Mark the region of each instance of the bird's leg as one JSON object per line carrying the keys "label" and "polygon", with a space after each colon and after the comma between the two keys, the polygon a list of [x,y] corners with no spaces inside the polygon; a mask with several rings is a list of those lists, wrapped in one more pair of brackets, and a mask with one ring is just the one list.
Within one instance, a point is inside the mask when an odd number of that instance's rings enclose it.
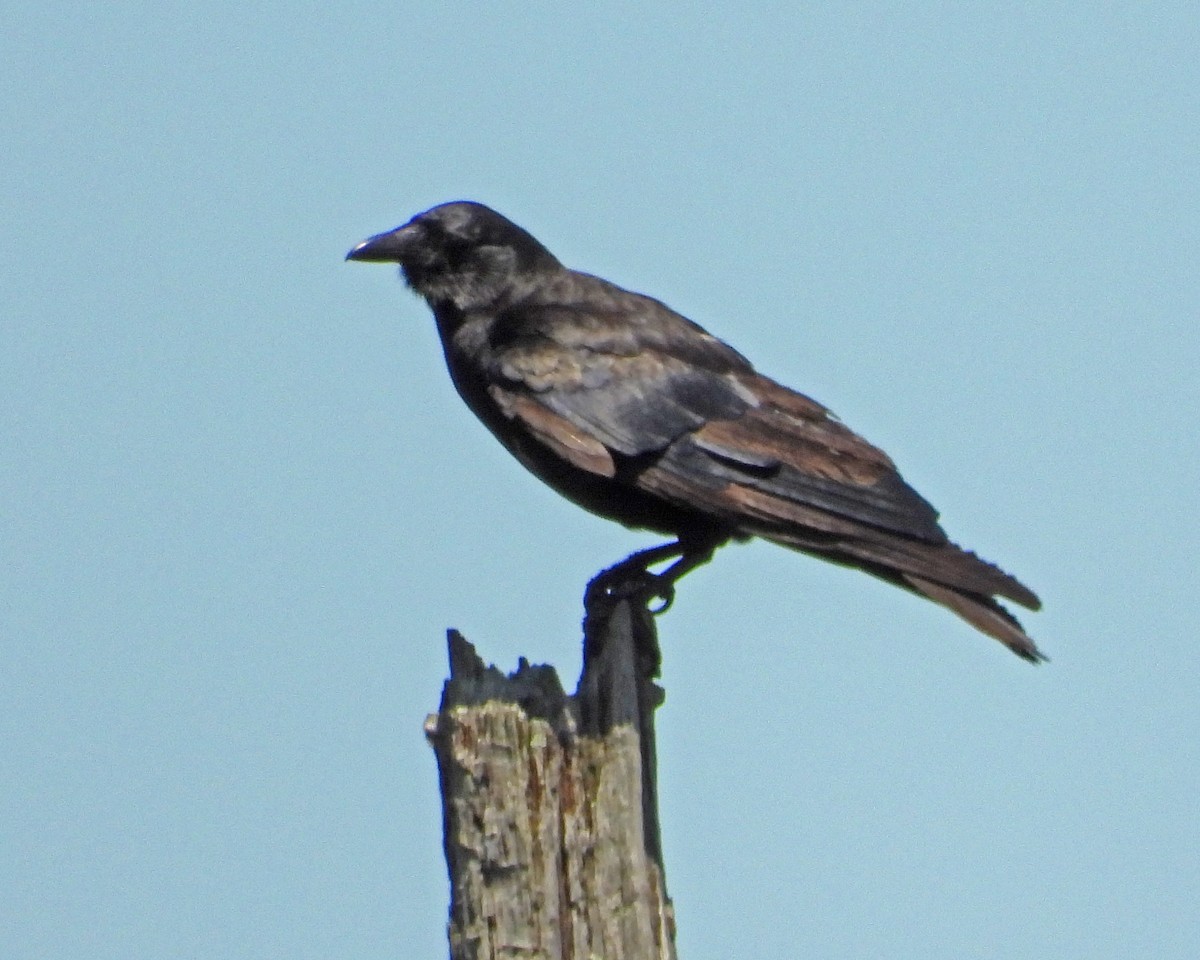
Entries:
{"label": "bird's leg", "polygon": [[[659,614],[668,609],[673,601],[676,581],[687,573],[710,560],[717,545],[714,541],[686,541],[680,540],[639,551],[598,574],[588,585],[585,595],[585,605],[589,607],[596,601],[623,597],[640,596],[647,600],[658,598],[664,602],[651,613]],[[648,569],[655,564],[677,557],[676,561],[662,573],[656,574]]]}
{"label": "bird's leg", "polygon": [[664,601],[663,605],[652,612],[661,613],[670,607],[674,599],[675,583],[692,570],[707,563],[712,557],[718,544],[711,542],[706,542],[700,545],[694,544],[684,545],[680,558],[664,571],[657,575],[658,594]]}

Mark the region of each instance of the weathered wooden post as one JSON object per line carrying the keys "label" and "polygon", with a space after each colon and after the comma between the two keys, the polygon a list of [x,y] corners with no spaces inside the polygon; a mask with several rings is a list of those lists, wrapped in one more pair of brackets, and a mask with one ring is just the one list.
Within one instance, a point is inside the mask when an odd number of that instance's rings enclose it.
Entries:
{"label": "weathered wooden post", "polygon": [[445,851],[451,884],[449,935],[452,960],[519,958],[531,960],[674,960],[674,914],[666,893],[657,813],[653,713],[664,697],[655,682],[660,660],[653,617],[642,599],[591,599],[584,624],[584,666],[575,696],[567,697],[553,668],[522,662],[511,676],[483,663],[470,643],[453,629],[448,636],[451,672],[438,713],[428,717],[425,730],[437,755],[442,789]]}

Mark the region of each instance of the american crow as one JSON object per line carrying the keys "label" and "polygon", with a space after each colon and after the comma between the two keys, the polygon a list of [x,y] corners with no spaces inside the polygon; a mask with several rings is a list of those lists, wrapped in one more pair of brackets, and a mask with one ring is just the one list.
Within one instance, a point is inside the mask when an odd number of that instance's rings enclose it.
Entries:
{"label": "american crow", "polygon": [[[562,495],[600,516],[673,536],[674,542],[642,551],[608,571],[601,581],[606,592],[634,575],[650,595],[671,602],[675,581],[727,542],[755,536],[866,572],[942,604],[1028,661],[1045,659],[1015,618],[994,599],[999,595],[1036,611],[1039,598],[1014,578],[949,541],[932,506],[903,481],[889,457],[851,431],[822,405],[756,372],[747,358],[661,302],[565,267],[530,234],[483,204],[452,201],[418,215],[402,227],[369,238],[352,249],[346,259],[398,263],[409,286],[426,300],[434,315],[452,380],[465,403],[520,462]],[[648,568],[670,558],[677,562],[658,575]]]}

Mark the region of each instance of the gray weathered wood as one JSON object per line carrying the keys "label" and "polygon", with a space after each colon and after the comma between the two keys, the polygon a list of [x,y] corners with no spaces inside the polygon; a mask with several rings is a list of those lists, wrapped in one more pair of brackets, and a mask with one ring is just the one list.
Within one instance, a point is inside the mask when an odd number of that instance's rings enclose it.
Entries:
{"label": "gray weathered wood", "polygon": [[451,672],[438,713],[425,726],[438,758],[443,800],[445,853],[452,885],[449,932],[452,960],[507,958],[526,960],[667,960],[674,957],[674,914],[665,890],[655,795],[653,711],[663,700],[657,685],[658,651],[653,618],[639,600],[620,600],[593,605],[585,622],[584,670],[575,696],[567,697],[553,668],[522,662],[511,676],[483,664],[473,648],[456,630],[449,633]]}

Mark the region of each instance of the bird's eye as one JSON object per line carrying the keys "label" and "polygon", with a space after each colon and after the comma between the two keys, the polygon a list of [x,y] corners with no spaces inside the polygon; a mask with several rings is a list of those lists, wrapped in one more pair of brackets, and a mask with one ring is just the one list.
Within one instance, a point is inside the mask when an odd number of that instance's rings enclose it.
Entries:
{"label": "bird's eye", "polygon": [[446,235],[443,239],[443,251],[448,261],[453,265],[459,265],[466,262],[470,258],[475,245],[463,237],[451,235]]}

